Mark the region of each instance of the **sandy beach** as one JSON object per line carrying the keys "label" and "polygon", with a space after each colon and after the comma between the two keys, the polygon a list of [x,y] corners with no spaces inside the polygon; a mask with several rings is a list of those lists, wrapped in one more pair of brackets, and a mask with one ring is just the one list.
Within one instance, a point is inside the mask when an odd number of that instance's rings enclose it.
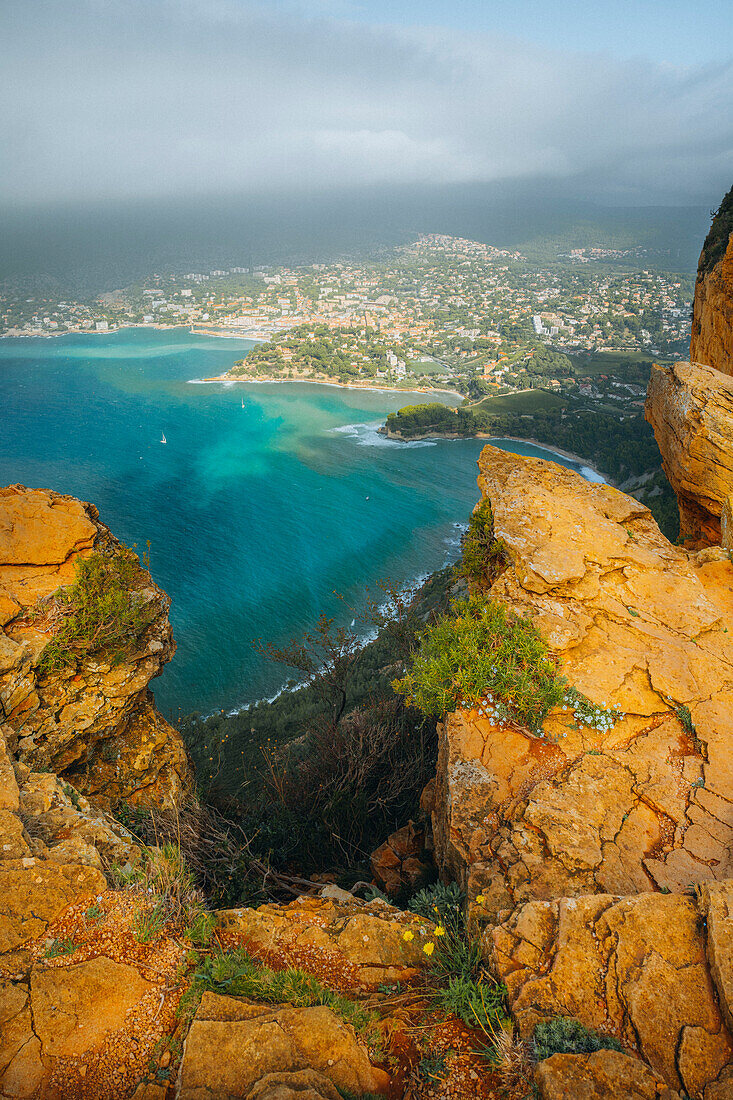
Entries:
{"label": "sandy beach", "polygon": [[232,382],[252,384],[283,384],[292,383],[313,384],[331,386],[338,388],[364,390],[387,393],[397,393],[412,394],[416,393],[427,394],[441,393],[450,394],[462,401],[464,396],[457,391],[449,388],[435,388],[411,387],[407,389],[385,386],[379,386],[360,382],[344,383],[327,380],[304,377],[291,378],[273,377],[252,377],[232,376],[226,373],[219,376],[207,377],[197,381],[204,383],[228,383]]}

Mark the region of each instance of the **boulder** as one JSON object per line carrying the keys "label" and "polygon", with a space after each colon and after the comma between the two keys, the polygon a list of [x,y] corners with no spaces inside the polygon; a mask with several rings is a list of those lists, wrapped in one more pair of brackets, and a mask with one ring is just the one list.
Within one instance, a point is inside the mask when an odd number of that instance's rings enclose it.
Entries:
{"label": "boulder", "polygon": [[679,1094],[672,1090],[639,1060],[615,1051],[603,1050],[589,1055],[556,1054],[542,1062],[537,1068],[536,1079],[542,1100],[641,1100],[679,1100]]}
{"label": "boulder", "polygon": [[366,989],[391,981],[403,981],[415,976],[428,959],[421,949],[434,925],[414,914],[400,911],[379,900],[368,904],[354,898],[349,902],[337,902],[330,899],[302,897],[289,905],[265,904],[256,909],[245,908],[218,911],[217,921],[221,934],[239,939],[254,956],[282,965],[298,966],[320,978],[328,985],[347,990],[355,986]]}
{"label": "boulder", "polygon": [[128,1014],[147,992],[155,988],[133,967],[102,956],[85,962],[63,967],[35,967],[31,979],[31,1003],[34,1031],[41,1043],[44,1055],[54,1058],[80,1056],[101,1045],[109,1034],[123,1025]]}
{"label": "boulder", "polygon": [[527,900],[598,893],[632,894],[656,887],[683,892],[689,884],[720,880],[730,875],[733,833],[733,565],[723,553],[689,554],[666,541],[645,506],[609,486],[594,484],[557,465],[485,447],[479,461],[479,486],[492,506],[495,536],[503,540],[509,564],[484,594],[533,619],[570,684],[596,705],[620,711],[619,721],[597,727],[576,721],[571,709],[554,711],[545,721],[541,736],[467,708],[448,715],[442,724],[432,816],[436,857],[444,874],[459,881],[487,920]]}
{"label": "boulder", "polygon": [[411,821],[389,836],[385,842],[371,854],[370,861],[372,873],[378,885],[394,898],[403,893],[413,893],[428,881],[433,870],[431,862],[427,857],[425,829]]}
{"label": "boulder", "polygon": [[326,1076],[310,1069],[291,1072],[268,1074],[259,1081],[247,1095],[247,1100],[341,1100],[342,1096]]}
{"label": "boulder", "polygon": [[265,1007],[234,998],[206,992],[186,1038],[178,1085],[178,1100],[243,1100],[252,1095],[253,1087],[269,1076],[311,1069],[327,1078],[337,1088],[359,1094],[376,1091],[384,1085],[387,1076],[371,1066],[367,1055],[350,1028],[325,1006],[298,1009],[287,1006]]}
{"label": "boulder", "polygon": [[61,914],[72,903],[103,892],[107,886],[104,875],[95,868],[74,864],[64,864],[27,857],[20,859],[8,859],[0,862],[0,954],[13,951],[44,934],[49,923]]}
{"label": "boulder", "polygon": [[[733,1062],[733,1041],[720,1007],[724,991],[708,961],[703,913],[693,897],[647,893],[625,898],[602,895],[560,899],[550,903],[534,901],[518,907],[508,920],[485,935],[497,975],[507,984],[509,1006],[522,1036],[530,1039],[539,1020],[561,1015],[575,1018],[590,1029],[616,1037],[628,1052],[638,1054],[667,1086],[696,1097],[710,1084],[718,1081],[724,1068]],[[718,960],[728,955],[727,930],[719,927]],[[712,893],[721,894],[716,883]]]}

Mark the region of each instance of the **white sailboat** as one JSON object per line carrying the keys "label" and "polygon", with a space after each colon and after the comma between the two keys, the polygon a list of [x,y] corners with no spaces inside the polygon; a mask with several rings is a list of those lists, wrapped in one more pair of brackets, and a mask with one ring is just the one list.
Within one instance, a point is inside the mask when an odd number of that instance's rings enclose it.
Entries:
{"label": "white sailboat", "polygon": [[244,409],[244,405],[243,396],[241,400],[241,405],[242,409]]}
{"label": "white sailboat", "polygon": [[163,432],[161,438],[160,442],[161,444],[165,444],[168,442],[167,441],[165,436]]}

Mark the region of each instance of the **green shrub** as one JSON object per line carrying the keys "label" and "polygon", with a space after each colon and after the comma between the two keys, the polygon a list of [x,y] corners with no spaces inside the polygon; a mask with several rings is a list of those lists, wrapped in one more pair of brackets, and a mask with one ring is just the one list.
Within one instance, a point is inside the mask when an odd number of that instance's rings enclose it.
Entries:
{"label": "green shrub", "polygon": [[423,1055],[419,1063],[418,1070],[418,1075],[420,1079],[430,1082],[443,1082],[447,1077],[449,1072],[446,1063],[446,1055],[437,1052]]}
{"label": "green shrub", "polygon": [[493,516],[490,501],[485,499],[471,515],[467,531],[463,539],[461,570],[466,579],[483,586],[491,585],[507,560],[506,549],[502,541],[494,537]]}
{"label": "green shrub", "polygon": [[587,1028],[574,1018],[559,1016],[538,1022],[534,1032],[533,1043],[535,1059],[539,1062],[557,1053],[584,1054],[606,1049],[618,1051],[622,1050],[620,1043],[612,1036],[603,1036]]}
{"label": "green shrub", "polygon": [[446,1013],[460,1018],[467,1026],[480,1029],[490,1036],[498,1032],[498,1030],[508,1025],[509,1021],[505,1006],[506,988],[503,984],[491,981],[476,980],[460,975],[451,979],[446,987],[439,990],[435,996],[435,1003]]}
{"label": "green shrub", "polygon": [[478,707],[486,716],[514,721],[537,731],[549,710],[563,702],[566,688],[545,642],[529,619],[515,615],[499,603],[480,596],[454,602],[451,612],[420,634],[419,648],[406,675],[393,683],[394,689],[424,714],[439,717],[460,705]]}
{"label": "green shrub", "polygon": [[97,552],[76,559],[76,579],[68,589],[59,590],[53,598],[55,608],[62,616],[62,626],[43,651],[39,664],[41,671],[48,673],[60,670],[80,658],[93,653],[103,654],[113,665],[123,659],[155,617],[155,612],[135,589],[142,572],[135,554],[126,548],[111,554]]}
{"label": "green shrub", "polygon": [[437,882],[415,893],[408,903],[409,910],[435,922],[436,916],[443,922],[449,922],[459,917],[462,923],[464,896],[457,883],[453,882],[448,884]]}

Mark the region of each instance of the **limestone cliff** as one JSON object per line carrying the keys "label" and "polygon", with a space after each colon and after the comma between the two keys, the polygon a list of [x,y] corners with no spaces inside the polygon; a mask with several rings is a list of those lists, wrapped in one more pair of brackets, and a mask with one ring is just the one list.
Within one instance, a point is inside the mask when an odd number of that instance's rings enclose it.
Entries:
{"label": "limestone cliff", "polygon": [[730,525],[733,488],[733,379],[709,367],[681,361],[671,367],[653,366],[648,389],[645,417],[652,425],[663,459],[664,470],[678,498],[681,537],[694,546],[718,545],[733,546],[733,530]]}
{"label": "limestone cliff", "polygon": [[654,366],[650,379],[646,405],[646,418],[652,426],[662,455],[664,470],[679,500],[681,538],[693,547],[721,544],[733,547],[733,530],[731,526],[733,499],[733,388],[729,377],[733,374],[733,188],[726,196],[714,220],[700,257],[694,303],[690,360],[670,367]]}
{"label": "limestone cliff", "polygon": [[40,660],[45,648],[58,634],[64,621],[50,600],[54,592],[75,582],[77,560],[100,550],[112,555],[123,548],[99,518],[96,507],[56,493],[13,486],[0,490],[0,705],[11,747],[20,762],[32,771],[50,770],[102,806],[110,806],[121,799],[148,804],[175,805],[190,786],[191,778],[186,752],[178,734],[155,709],[148,685],[175,652],[168,618],[169,600],[144,569],[136,567],[136,596],[145,608],[146,628],[131,650],[114,660],[102,652],[81,654],[57,671],[47,671]]}
{"label": "limestone cliff", "polygon": [[733,873],[733,771],[729,762],[733,736],[733,565],[722,550],[688,555],[665,540],[646,508],[613,488],[589,483],[565,468],[486,447],[481,455],[479,485],[492,507],[495,536],[503,541],[509,564],[485,594],[532,618],[558,658],[563,676],[595,704],[618,708],[622,716],[609,730],[576,722],[571,711],[556,711],[546,721],[544,738],[466,709],[447,716],[442,729],[433,819],[436,849],[445,873],[465,884],[471,897],[483,895],[482,913],[490,918],[525,901],[599,892],[629,894],[656,888],[680,892],[692,883],[720,880]]}
{"label": "limestone cliff", "polygon": [[733,187],[725,197],[714,219],[700,256],[694,301],[690,355],[691,362],[714,367],[724,374],[733,375]]}

